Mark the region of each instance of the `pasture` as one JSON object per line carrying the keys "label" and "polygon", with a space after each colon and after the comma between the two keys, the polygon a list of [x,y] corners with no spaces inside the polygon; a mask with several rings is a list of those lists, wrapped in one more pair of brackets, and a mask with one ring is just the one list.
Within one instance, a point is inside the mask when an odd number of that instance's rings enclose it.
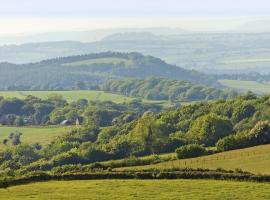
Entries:
{"label": "pasture", "polygon": [[0,189],[0,199],[11,200],[25,200],[30,199],[45,200],[50,199],[59,200],[74,199],[79,200],[83,199],[100,200],[116,199],[123,200],[132,200],[136,199],[145,200],[153,199],[158,200],[184,200],[188,199],[193,200],[207,200],[205,199],[217,200],[221,199],[228,200],[234,199],[243,200],[266,200],[270,199],[270,184],[264,183],[241,182],[208,180],[88,180],[90,181],[84,180],[80,181],[57,181],[43,182],[17,186],[10,187],[6,189]]}
{"label": "pasture", "polygon": [[26,143],[27,144],[40,143],[41,145],[45,145],[49,143],[55,138],[71,130],[73,128],[71,127],[58,126],[50,127],[14,127],[0,126],[0,147],[3,147],[2,141],[7,138],[10,133],[13,132],[13,133],[17,131],[23,134],[21,137],[22,144]]}
{"label": "pasture", "polygon": [[184,168],[199,168],[212,169],[214,170],[218,168],[229,170],[241,169],[245,171],[251,172],[257,174],[270,174],[270,145],[263,145],[244,149],[229,151],[211,155],[194,158],[188,159],[182,159],[163,162],[156,164],[142,166],[126,167],[115,169],[118,171],[128,171],[139,170],[156,169],[163,170],[161,169]]}
{"label": "pasture", "polygon": [[270,93],[270,83],[260,83],[253,81],[248,81],[230,80],[219,80],[220,83],[224,86],[235,89],[239,91],[244,92],[251,91],[257,94],[266,94]]}

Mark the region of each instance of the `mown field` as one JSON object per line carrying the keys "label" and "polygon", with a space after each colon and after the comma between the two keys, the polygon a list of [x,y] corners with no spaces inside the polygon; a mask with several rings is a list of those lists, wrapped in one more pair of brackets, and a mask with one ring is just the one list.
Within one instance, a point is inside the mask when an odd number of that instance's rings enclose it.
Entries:
{"label": "mown field", "polygon": [[251,91],[257,94],[265,94],[270,93],[270,84],[268,83],[260,83],[253,81],[248,81],[230,80],[220,80],[219,82],[224,86],[228,87],[244,92]]}
{"label": "mown field", "polygon": [[[86,99],[90,101],[111,101],[117,103],[119,103],[128,102],[137,98],[128,97],[123,95],[118,94],[114,94],[101,91],[89,90],[75,90],[71,91],[0,91],[0,96],[7,98],[15,97],[23,99],[24,98],[28,95],[32,95],[41,98],[46,98],[51,94],[58,94],[62,96],[68,101],[70,102],[75,101],[79,99]],[[168,103],[167,101],[155,101],[144,99],[143,98],[143,102],[147,103],[164,104],[164,105]]]}
{"label": "mown field", "polygon": [[264,174],[270,174],[270,145],[263,145],[254,147],[238,150],[229,151],[221,153],[196,158],[188,159],[184,159],[169,161],[151,165],[140,166],[130,167],[125,167],[116,169],[117,171],[121,171],[125,170],[129,171],[135,170],[156,169],[160,169],[160,170],[164,169],[179,168],[199,168],[212,169],[214,170],[218,168],[222,168],[227,170],[231,170],[240,169],[257,174],[259,173]]}
{"label": "mown field", "polygon": [[79,200],[83,199],[100,200],[115,200],[113,199],[126,200],[143,199],[148,200],[152,199],[159,200],[184,200],[188,199],[193,200],[208,200],[206,199],[217,200],[221,199],[226,200],[238,199],[236,200],[266,200],[270,199],[270,184],[264,183],[239,182],[227,181],[205,180],[90,180],[88,181],[56,181],[36,183],[10,187],[6,189],[0,189],[0,199],[11,200],[24,200],[28,199],[47,200],[49,199],[60,200],[74,199]]}
{"label": "mown field", "polygon": [[15,132],[17,131],[22,133],[21,139],[22,143],[32,144],[35,143],[40,143],[41,145],[45,145],[49,143],[55,138],[71,130],[73,128],[71,127],[65,127],[61,126],[53,127],[14,127],[0,126],[0,147],[3,147],[2,141],[8,137],[8,136],[11,132]]}

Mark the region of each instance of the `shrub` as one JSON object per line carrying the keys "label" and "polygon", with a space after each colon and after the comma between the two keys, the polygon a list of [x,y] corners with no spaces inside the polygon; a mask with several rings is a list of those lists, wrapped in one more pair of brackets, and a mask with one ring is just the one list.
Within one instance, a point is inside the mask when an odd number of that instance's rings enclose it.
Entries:
{"label": "shrub", "polygon": [[201,145],[193,144],[189,144],[191,145],[187,145],[177,148],[175,152],[176,152],[177,156],[177,158],[181,159],[185,158],[189,158],[201,156],[207,154],[207,150],[203,147]]}

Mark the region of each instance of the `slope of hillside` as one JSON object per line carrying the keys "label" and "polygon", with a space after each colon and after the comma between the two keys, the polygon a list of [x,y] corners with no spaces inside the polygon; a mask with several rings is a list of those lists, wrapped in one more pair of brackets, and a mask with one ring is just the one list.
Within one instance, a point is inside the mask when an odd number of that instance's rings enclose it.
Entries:
{"label": "slope of hillside", "polygon": [[59,58],[43,61],[38,63],[34,63],[19,65],[4,63],[0,64],[0,89],[5,89],[22,90],[29,89],[33,90],[56,89],[69,89],[73,88],[80,89],[92,89],[97,87],[101,83],[110,79],[133,78],[144,78],[150,76],[155,76],[190,81],[202,84],[214,85],[218,85],[214,77],[197,72],[188,70],[172,65],[166,63],[160,59],[149,56],[145,56],[139,53],[118,53],[108,52],[106,53],[92,54]]}
{"label": "slope of hillside", "polygon": [[220,168],[228,170],[242,169],[242,170],[258,174],[258,173],[263,174],[270,174],[270,145],[262,145],[254,147],[243,149],[224,152],[207,156],[189,159],[184,159],[169,161],[151,165],[130,167],[121,168],[117,169],[118,171],[127,170],[127,171],[132,170],[137,170],[156,169],[163,170],[161,169],[184,168],[200,168],[211,169],[216,170],[214,169]]}

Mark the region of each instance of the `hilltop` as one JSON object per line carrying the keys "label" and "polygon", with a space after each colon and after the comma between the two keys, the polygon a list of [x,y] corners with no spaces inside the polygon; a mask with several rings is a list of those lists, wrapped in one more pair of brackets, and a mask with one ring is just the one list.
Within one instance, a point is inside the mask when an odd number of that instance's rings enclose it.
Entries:
{"label": "hilltop", "polygon": [[76,88],[77,89],[96,89],[98,85],[110,79],[135,78],[144,78],[151,76],[161,77],[189,81],[202,84],[213,85],[219,85],[214,77],[195,71],[184,69],[174,65],[171,65],[158,58],[150,56],[145,56],[139,53],[127,53],[105,52],[106,53],[90,54],[66,57],[62,57],[46,60],[36,63],[32,63],[19,65],[7,63],[0,63],[0,73],[0,89],[23,90],[52,90],[50,89],[56,90]]}

